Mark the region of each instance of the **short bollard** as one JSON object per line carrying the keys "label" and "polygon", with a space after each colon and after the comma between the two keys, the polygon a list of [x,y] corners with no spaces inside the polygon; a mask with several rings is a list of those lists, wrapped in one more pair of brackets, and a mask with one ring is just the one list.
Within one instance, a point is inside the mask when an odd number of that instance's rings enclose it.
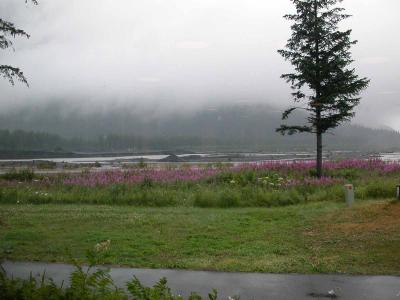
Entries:
{"label": "short bollard", "polygon": [[397,197],[396,197],[399,202],[400,200],[400,185],[398,186],[397,187]]}
{"label": "short bollard", "polygon": [[345,190],[345,198],[346,202],[349,207],[353,207],[352,206],[354,202],[354,186],[352,184],[348,184],[344,186]]}

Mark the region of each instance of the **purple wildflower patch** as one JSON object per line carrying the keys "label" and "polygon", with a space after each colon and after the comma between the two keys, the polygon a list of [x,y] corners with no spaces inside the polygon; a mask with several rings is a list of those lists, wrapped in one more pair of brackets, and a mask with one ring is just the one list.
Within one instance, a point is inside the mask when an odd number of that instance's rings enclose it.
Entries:
{"label": "purple wildflower patch", "polygon": [[[153,168],[135,169],[127,171],[119,170],[96,172],[90,172],[71,176],[63,179],[62,183],[66,185],[73,185],[90,187],[117,184],[139,184],[146,180],[158,183],[194,182],[214,177],[223,172],[227,172],[238,173],[243,171],[268,172],[275,172],[281,174],[303,174],[301,177],[287,178],[285,186],[308,185],[333,185],[343,183],[343,179],[330,177],[314,178],[309,176],[308,172],[315,168],[315,161],[266,161],[258,163],[245,163],[233,166],[222,168],[191,167],[179,168]],[[396,172],[400,172],[400,162],[387,162],[378,159],[360,160],[362,159],[355,160],[329,161],[324,161],[324,168],[327,172],[336,170],[347,169],[356,169],[365,170],[382,174],[388,174]]]}

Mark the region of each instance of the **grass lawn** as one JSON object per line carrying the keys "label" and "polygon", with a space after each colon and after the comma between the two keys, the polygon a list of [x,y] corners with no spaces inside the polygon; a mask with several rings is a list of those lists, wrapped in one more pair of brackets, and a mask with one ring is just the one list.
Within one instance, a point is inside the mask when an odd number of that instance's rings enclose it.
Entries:
{"label": "grass lawn", "polygon": [[400,248],[400,204],[383,201],[361,202],[352,209],[347,209],[343,204],[324,202],[273,208],[244,208],[228,209],[180,207],[166,208],[143,208],[124,206],[68,205],[0,205],[0,257],[4,259],[68,262],[67,248],[75,257],[84,261],[85,251],[101,241],[111,239],[111,246],[105,263],[137,267],[194,269],[227,271],[317,273],[385,274],[400,275],[400,260],[397,253]]}

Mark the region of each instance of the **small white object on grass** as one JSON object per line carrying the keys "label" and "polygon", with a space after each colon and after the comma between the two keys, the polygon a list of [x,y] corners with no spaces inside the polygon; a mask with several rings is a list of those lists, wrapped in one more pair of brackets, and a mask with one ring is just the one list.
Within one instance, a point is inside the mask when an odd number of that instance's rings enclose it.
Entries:
{"label": "small white object on grass", "polygon": [[354,186],[351,184],[347,184],[344,186],[345,190],[345,199],[348,206],[351,207],[353,205],[354,201]]}

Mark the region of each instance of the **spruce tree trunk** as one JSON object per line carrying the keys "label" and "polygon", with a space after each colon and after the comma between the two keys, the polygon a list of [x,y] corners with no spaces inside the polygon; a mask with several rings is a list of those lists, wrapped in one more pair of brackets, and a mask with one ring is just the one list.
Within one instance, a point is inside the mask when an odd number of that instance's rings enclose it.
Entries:
{"label": "spruce tree trunk", "polygon": [[316,135],[317,141],[317,152],[316,165],[317,177],[320,178],[322,177],[322,149],[323,151],[322,142],[322,134],[319,130]]}

